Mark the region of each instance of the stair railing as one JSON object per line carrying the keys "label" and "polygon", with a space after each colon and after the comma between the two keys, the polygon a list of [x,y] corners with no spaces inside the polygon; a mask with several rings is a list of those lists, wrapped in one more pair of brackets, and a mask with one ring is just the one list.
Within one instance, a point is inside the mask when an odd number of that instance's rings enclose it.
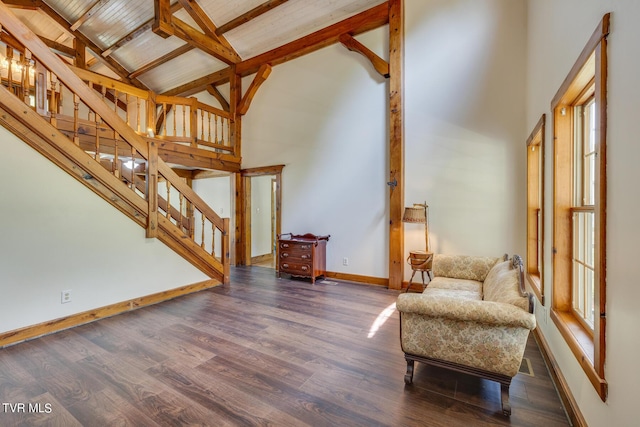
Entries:
{"label": "stair railing", "polygon": [[[79,77],[15,16],[4,4],[0,1],[0,28],[23,46],[19,61],[14,60],[15,53],[13,47],[7,47],[7,61],[0,71],[0,82],[33,109],[46,118],[88,155],[86,161],[97,162],[123,183],[121,186],[124,198],[143,198],[147,205],[147,237],[157,237],[160,233],[180,244],[184,251],[198,258],[198,265],[205,271],[215,271],[218,279],[225,283],[229,283],[229,219],[220,217],[159,157],[155,139],[146,140],[140,135],[141,123],[151,123],[155,112],[153,94],[104,81],[90,81],[88,85]],[[141,112],[144,104],[145,115]]]}
{"label": "stair railing", "polygon": [[151,91],[146,91],[116,80],[77,67],[69,66],[80,78],[99,92],[106,89],[105,97],[112,101],[114,97],[120,99],[120,115],[137,133],[149,135],[174,142],[188,144],[197,148],[236,155],[231,132],[233,125],[233,116],[228,112],[200,102],[194,97],[187,98],[183,97],[159,95]]}

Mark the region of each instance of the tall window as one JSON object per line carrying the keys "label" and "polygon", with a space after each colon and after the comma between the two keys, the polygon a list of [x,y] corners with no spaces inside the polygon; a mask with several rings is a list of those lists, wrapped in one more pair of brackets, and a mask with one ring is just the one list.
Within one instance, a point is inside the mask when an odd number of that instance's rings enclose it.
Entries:
{"label": "tall window", "polygon": [[591,86],[587,92],[588,100],[582,104],[580,99],[573,112],[575,126],[573,146],[574,150],[574,157],[573,161],[574,199],[572,210],[572,288],[572,307],[577,318],[592,332],[594,327],[594,316],[595,294],[594,284],[595,276],[595,183],[596,153],[596,103],[593,94],[595,86]]}
{"label": "tall window", "polygon": [[605,236],[606,214],[606,152],[607,36],[609,32],[609,14],[606,14],[552,101],[554,146],[553,245],[553,296],[550,316],[603,401],[607,398],[607,384],[604,371],[606,351],[605,333],[606,329],[606,241]]}
{"label": "tall window", "polygon": [[544,305],[544,289],[542,285],[543,267],[543,237],[544,233],[543,226],[544,199],[543,195],[544,183],[544,141],[546,116],[543,114],[539,121],[527,140],[527,242],[526,275],[527,281],[540,303]]}

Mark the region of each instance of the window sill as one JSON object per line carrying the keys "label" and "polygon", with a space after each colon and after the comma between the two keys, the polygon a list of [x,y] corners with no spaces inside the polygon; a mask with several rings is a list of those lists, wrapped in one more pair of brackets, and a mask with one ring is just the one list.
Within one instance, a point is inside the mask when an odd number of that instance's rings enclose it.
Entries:
{"label": "window sill", "polygon": [[525,277],[526,277],[527,282],[541,305],[545,306],[545,301],[542,289],[540,276],[536,274],[532,274],[526,273]]}
{"label": "window sill", "polygon": [[598,374],[594,367],[594,344],[592,336],[587,332],[579,321],[569,312],[564,312],[553,309],[549,312],[551,318],[568,345],[598,394],[603,401],[607,400],[608,385],[605,379]]}

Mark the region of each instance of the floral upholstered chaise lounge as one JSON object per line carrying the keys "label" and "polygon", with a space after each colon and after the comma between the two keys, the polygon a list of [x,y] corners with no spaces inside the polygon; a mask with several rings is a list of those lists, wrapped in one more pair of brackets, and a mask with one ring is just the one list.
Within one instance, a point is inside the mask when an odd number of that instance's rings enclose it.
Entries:
{"label": "floral upholstered chaise lounge", "polygon": [[529,333],[536,326],[532,296],[524,291],[522,258],[514,254],[513,259],[435,254],[433,260],[433,279],[422,293],[400,294],[396,306],[400,313],[400,330],[401,344],[407,363],[405,383],[412,384],[415,361],[450,369],[499,382],[501,386],[502,409],[505,416],[510,416],[509,389],[512,378],[517,374],[522,360]]}

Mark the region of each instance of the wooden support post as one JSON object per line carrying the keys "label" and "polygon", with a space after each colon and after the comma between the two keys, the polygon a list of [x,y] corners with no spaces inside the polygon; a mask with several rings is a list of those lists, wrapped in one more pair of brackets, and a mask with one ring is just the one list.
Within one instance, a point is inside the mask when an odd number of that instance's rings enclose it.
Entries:
{"label": "wooden support post", "polygon": [[389,0],[389,70],[390,74],[389,85],[390,133],[390,214],[389,237],[389,289],[401,289],[403,280],[404,264],[404,232],[402,219],[404,204],[404,86],[403,71],[404,49],[404,7],[403,0]]}
{"label": "wooden support post", "polygon": [[244,186],[245,179],[241,173],[235,173],[235,250],[236,266],[245,265],[245,253],[244,249],[246,245],[244,241],[245,237],[245,223],[246,225]]}
{"label": "wooden support post", "polygon": [[241,137],[242,123],[241,116],[238,112],[242,91],[242,80],[235,70],[235,66],[232,66],[229,74],[230,92],[229,100],[231,119],[232,120],[229,138],[230,143],[234,150],[233,153],[235,157],[241,157]]}
{"label": "wooden support post", "polygon": [[75,66],[81,69],[86,69],[86,44],[78,38],[74,38],[75,63]]}
{"label": "wooden support post", "polygon": [[223,218],[223,226],[224,228],[221,240],[221,259],[223,266],[223,284],[227,285],[230,284],[230,218]]}
{"label": "wooden support post", "polygon": [[154,21],[152,25],[152,31],[156,34],[164,38],[167,38],[173,35],[172,20],[172,14],[170,4],[170,0],[154,0]]}
{"label": "wooden support post", "polygon": [[[154,140],[149,140],[148,145],[148,162],[146,170],[146,179],[145,192],[148,205],[148,215],[146,233],[146,238],[153,238],[157,237],[158,227],[158,147]],[[132,170],[132,177],[135,183],[135,175],[133,167]],[[170,206],[166,209],[170,212]]]}

